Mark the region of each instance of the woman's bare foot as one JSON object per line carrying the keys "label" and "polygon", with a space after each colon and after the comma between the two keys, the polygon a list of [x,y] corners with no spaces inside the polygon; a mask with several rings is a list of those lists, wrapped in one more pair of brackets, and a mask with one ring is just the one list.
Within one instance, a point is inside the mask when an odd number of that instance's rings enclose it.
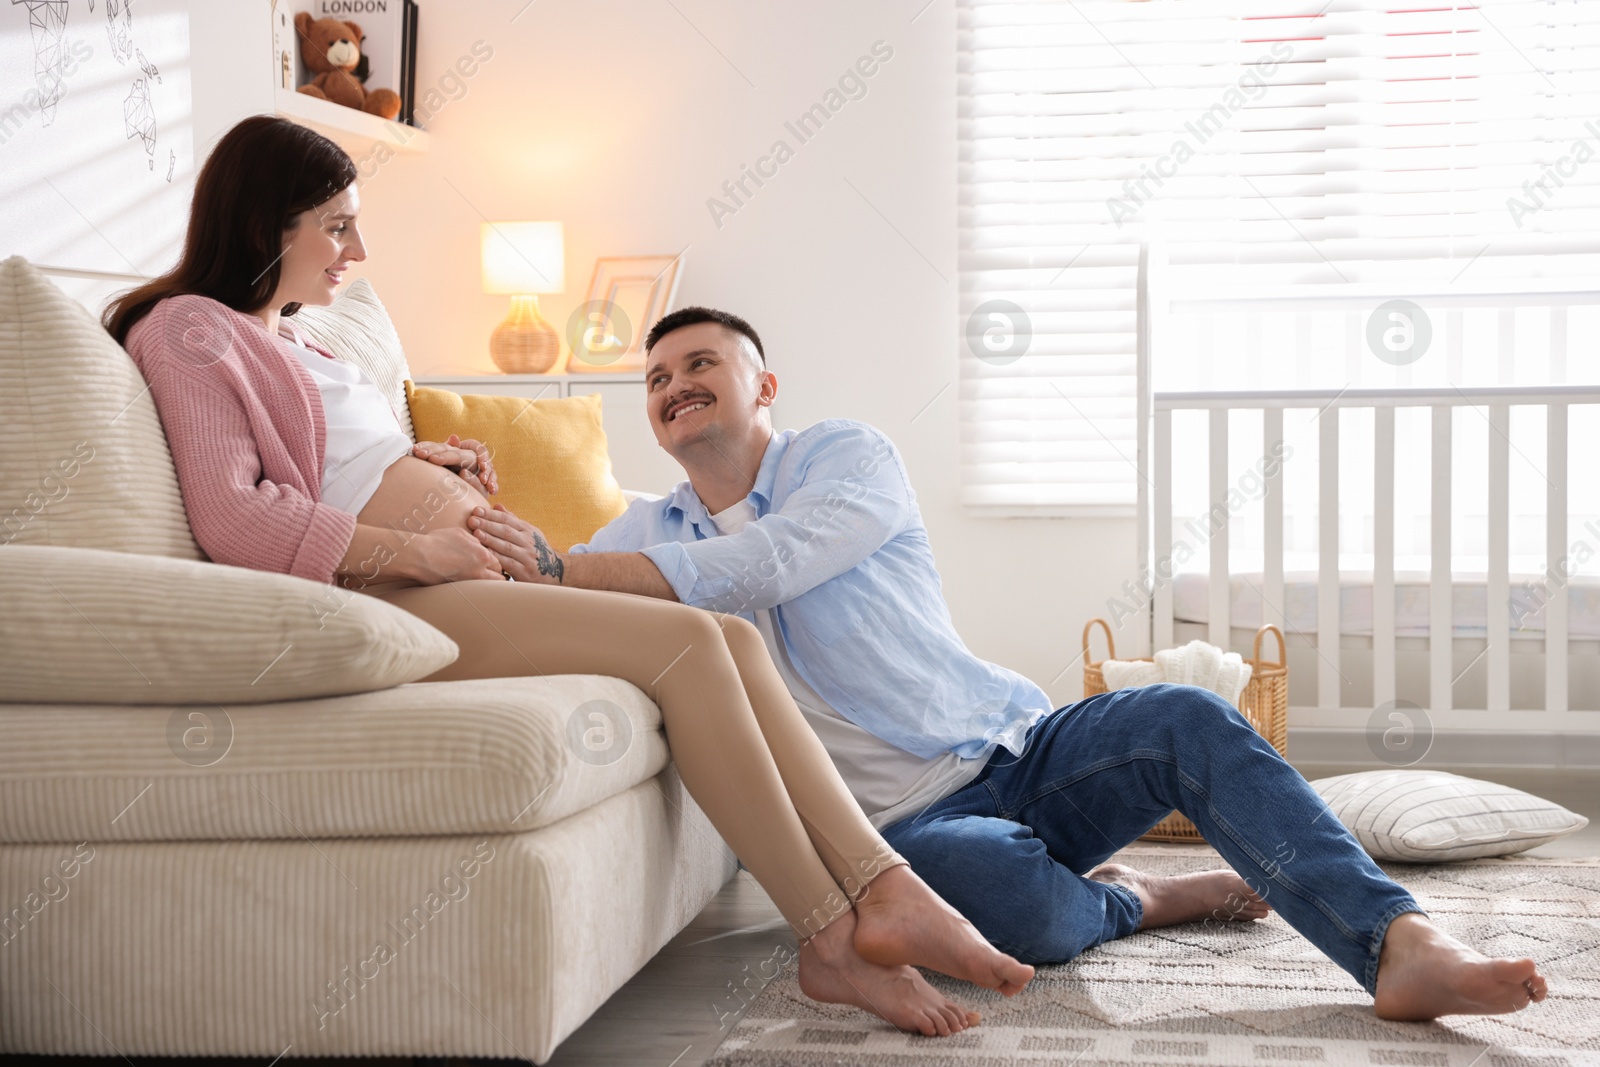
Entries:
{"label": "woman's bare foot", "polygon": [[1499,1014],[1513,1012],[1545,999],[1548,985],[1531,958],[1499,959],[1484,956],[1441,931],[1424,916],[1415,912],[1399,915],[1387,928],[1380,955],[1374,1007],[1379,1018],[1420,1022],[1451,1014]]}
{"label": "woman's bare foot", "polygon": [[1152,875],[1120,864],[1105,863],[1091,870],[1085,877],[1096,881],[1119,884],[1133,891],[1142,903],[1141,929],[1212,919],[1221,921],[1261,919],[1271,910],[1236,872],[1225,869],[1171,876]]}
{"label": "woman's bare foot", "polygon": [[799,947],[799,986],[811,1000],[852,1005],[884,1018],[899,1029],[918,1032],[928,1036],[949,1036],[979,1022],[980,1016],[946,999],[910,966],[882,966],[865,961],[857,952],[852,942],[858,926],[854,911],[849,911]]}
{"label": "woman's bare foot", "polygon": [[1034,975],[1034,969],[993,948],[971,923],[929,888],[907,865],[899,864],[878,874],[854,905],[858,920],[854,935],[854,947],[866,961],[887,966],[910,964],[924,967],[1012,996],[1021,990]]}

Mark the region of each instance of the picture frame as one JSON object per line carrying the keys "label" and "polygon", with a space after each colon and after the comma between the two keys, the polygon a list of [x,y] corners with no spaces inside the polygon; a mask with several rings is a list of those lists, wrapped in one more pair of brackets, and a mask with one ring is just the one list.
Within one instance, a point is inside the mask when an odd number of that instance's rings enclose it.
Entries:
{"label": "picture frame", "polygon": [[289,0],[272,0],[273,41],[276,88],[293,92],[297,87],[300,69],[298,50],[298,34],[293,22],[293,13]]}
{"label": "picture frame", "polygon": [[683,253],[673,254],[597,258],[584,303],[569,316],[567,341],[570,348],[567,373],[638,373],[645,368],[644,340],[651,326],[674,306],[682,271]]}

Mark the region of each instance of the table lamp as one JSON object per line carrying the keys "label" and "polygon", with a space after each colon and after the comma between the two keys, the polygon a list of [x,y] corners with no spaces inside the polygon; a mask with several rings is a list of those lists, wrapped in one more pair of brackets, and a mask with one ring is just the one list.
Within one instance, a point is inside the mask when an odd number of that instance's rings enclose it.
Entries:
{"label": "table lamp", "polygon": [[564,239],[562,222],[485,222],[480,227],[483,289],[488,294],[511,294],[510,312],[491,334],[489,353],[503,373],[545,373],[555,364],[561,350],[558,331],[540,315],[536,293],[560,293],[564,288]]}

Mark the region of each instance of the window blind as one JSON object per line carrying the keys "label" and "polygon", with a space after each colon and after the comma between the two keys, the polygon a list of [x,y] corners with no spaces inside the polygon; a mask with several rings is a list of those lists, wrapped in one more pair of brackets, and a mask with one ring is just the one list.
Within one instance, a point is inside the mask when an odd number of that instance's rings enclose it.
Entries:
{"label": "window blind", "polygon": [[960,361],[963,500],[978,510],[1027,514],[1132,513],[1136,497],[1136,267],[1140,240],[1158,234],[1175,278],[1214,288],[1450,283],[1492,288],[1501,280],[1600,275],[1600,5],[1587,0],[1485,0],[1476,4],[1387,4],[1369,0],[1153,0],[1148,3],[958,0],[960,310],[967,329]]}

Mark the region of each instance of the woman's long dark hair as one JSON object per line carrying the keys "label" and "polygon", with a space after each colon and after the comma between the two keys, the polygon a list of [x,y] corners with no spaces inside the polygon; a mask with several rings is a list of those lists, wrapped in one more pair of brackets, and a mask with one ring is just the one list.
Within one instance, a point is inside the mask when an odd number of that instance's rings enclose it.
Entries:
{"label": "woman's long dark hair", "polygon": [[[161,299],[178,294],[200,294],[241,312],[253,312],[270,302],[280,280],[284,233],[298,214],[332,198],[354,181],[358,171],[347,153],[328,138],[284,118],[261,115],[242,120],[219,140],[197,177],[187,232],[180,261],[170,271],[118,296],[106,309],[101,322],[121,345],[131,329]],[[290,302],[279,311],[292,316],[301,305]]]}

